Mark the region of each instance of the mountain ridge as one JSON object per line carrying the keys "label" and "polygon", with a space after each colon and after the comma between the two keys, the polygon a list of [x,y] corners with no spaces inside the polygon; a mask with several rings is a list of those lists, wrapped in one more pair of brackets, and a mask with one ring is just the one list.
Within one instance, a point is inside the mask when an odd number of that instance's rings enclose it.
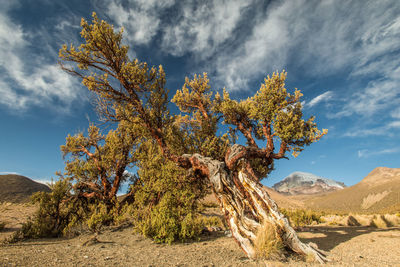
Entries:
{"label": "mountain ridge", "polygon": [[311,173],[297,171],[292,173],[279,182],[274,184],[272,187],[274,190],[282,194],[290,195],[309,194],[318,194],[328,192],[345,188],[347,186],[343,183],[331,179],[325,178],[315,175]]}

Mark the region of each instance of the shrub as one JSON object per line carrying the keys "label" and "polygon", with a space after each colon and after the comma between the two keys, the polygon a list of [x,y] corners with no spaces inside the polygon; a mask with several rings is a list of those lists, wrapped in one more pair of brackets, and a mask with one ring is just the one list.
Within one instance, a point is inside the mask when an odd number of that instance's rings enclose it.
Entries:
{"label": "shrub", "polygon": [[31,238],[70,236],[78,235],[83,231],[91,230],[92,231],[99,231],[102,225],[109,225],[116,221],[119,223],[125,219],[124,214],[127,210],[126,208],[119,208],[119,204],[115,204],[113,209],[108,212],[106,204],[99,201],[91,200],[90,202],[85,198],[80,198],[72,194],[72,184],[67,180],[61,180],[50,186],[52,190],[50,193],[44,192],[38,192],[32,196],[32,203],[39,203],[39,208],[32,218],[29,218],[27,222],[22,225],[22,229],[14,234],[8,242],[15,242],[22,239]]}
{"label": "shrub", "polygon": [[199,236],[203,228],[202,221],[198,217],[195,211],[193,212],[183,206],[180,206],[170,192],[166,192],[155,206],[149,206],[144,209],[137,208],[135,212],[136,217],[135,224],[135,230],[150,238],[159,243],[171,243],[177,240],[182,240],[191,239]]}
{"label": "shrub", "polygon": [[134,220],[134,230],[148,237],[152,238],[157,242],[171,243],[178,240],[192,239],[198,237],[201,233],[204,226],[202,221],[199,217],[199,199],[203,198],[207,192],[204,180],[197,177],[194,173],[187,175],[186,171],[178,167],[172,162],[165,159],[161,154],[157,145],[150,142],[144,142],[137,152],[137,158],[140,160],[137,180],[132,188],[134,192],[135,199],[133,204],[132,213]]}
{"label": "shrub", "polygon": [[317,212],[310,210],[297,209],[295,210],[281,209],[281,211],[294,227],[301,227],[307,225],[311,225],[314,223],[320,223],[324,222],[322,217],[325,213]]}
{"label": "shrub", "polygon": [[100,203],[92,205],[91,204],[90,209],[88,219],[87,218],[86,223],[89,229],[95,232],[99,231],[102,225],[109,225],[113,220],[113,216],[112,212],[108,212],[107,210],[107,206],[103,203]]}
{"label": "shrub", "polygon": [[370,226],[378,228],[386,228],[392,225],[387,221],[383,215],[374,215],[372,220]]}
{"label": "shrub", "polygon": [[274,260],[282,259],[283,255],[284,245],[281,239],[276,230],[275,225],[268,221],[265,221],[262,227],[258,231],[255,241],[255,246],[256,254],[258,258]]}
{"label": "shrub", "polygon": [[6,224],[4,222],[0,222],[0,231],[2,231],[5,227]]}
{"label": "shrub", "polygon": [[29,238],[52,237],[56,237],[61,236],[65,233],[85,216],[86,204],[80,199],[74,198],[71,194],[72,186],[68,180],[60,180],[50,186],[52,190],[50,193],[46,192],[37,192],[32,197],[32,203],[39,203],[39,208],[32,218],[29,218],[27,222],[22,225],[22,229],[20,231],[16,232],[12,239],[15,241],[20,239]]}

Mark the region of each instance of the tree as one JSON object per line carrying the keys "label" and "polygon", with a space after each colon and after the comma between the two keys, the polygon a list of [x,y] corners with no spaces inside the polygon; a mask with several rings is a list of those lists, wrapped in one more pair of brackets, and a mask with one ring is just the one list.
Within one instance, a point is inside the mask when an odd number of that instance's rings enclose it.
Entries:
{"label": "tree", "polygon": [[[179,166],[196,174],[198,178],[208,181],[221,206],[233,236],[247,255],[252,258],[257,255],[254,247],[257,231],[267,222],[275,227],[277,236],[288,249],[303,255],[311,255],[321,262],[325,261],[325,257],[315,248],[301,242],[287,220],[281,213],[260,182],[272,169],[274,161],[285,158],[287,153],[292,152],[296,155],[308,145],[320,139],[327,132],[318,130],[313,117],[304,121],[300,101],[301,93],[297,90],[292,94],[288,93],[285,87],[286,72],[276,73],[265,79],[260,89],[253,97],[240,101],[232,100],[225,89],[221,98],[219,94],[213,94],[206,74],[196,76],[191,80],[187,78],[182,90],[178,90],[173,100],[182,111],[182,115],[174,116],[169,113],[167,108],[168,96],[165,86],[166,79],[163,68],[149,68],[147,64],[128,59],[128,47],[122,44],[122,31],[115,32],[113,27],[93,14],[92,25],[83,19],[81,36],[85,40],[78,48],[64,45],[60,52],[60,58],[65,62],[77,63],[77,67],[61,65],[64,70],[81,78],[84,85],[98,96],[98,110],[106,120],[141,126],[144,130],[143,137],[155,140],[164,156]],[[233,144],[234,139],[225,134],[221,136],[217,134],[217,126],[222,122],[231,125],[231,137],[240,132],[247,140],[247,145]],[[266,146],[260,147],[263,142]]]}
{"label": "tree", "polygon": [[64,177],[74,181],[74,190],[78,197],[90,198],[102,201],[106,205],[108,210],[114,207],[117,193],[121,184],[129,178],[126,168],[131,167],[135,161],[133,154],[135,150],[136,142],[138,138],[136,128],[128,128],[125,123],[120,123],[117,129],[109,131],[107,136],[102,135],[98,127],[90,125],[87,137],[80,133],[73,136],[68,135],[66,139],[66,144],[60,147],[64,157],[68,157],[66,164]]}

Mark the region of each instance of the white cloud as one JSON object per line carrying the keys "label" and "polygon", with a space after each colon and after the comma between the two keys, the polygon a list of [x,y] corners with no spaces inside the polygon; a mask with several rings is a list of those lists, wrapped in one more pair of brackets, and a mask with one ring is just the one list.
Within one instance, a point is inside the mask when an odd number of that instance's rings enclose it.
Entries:
{"label": "white cloud", "polygon": [[297,2],[287,2],[277,7],[271,7],[265,19],[256,24],[253,29],[249,29],[250,35],[234,52],[225,53],[222,50],[220,55],[216,56],[215,64],[215,68],[218,80],[222,86],[227,86],[227,90],[242,90],[248,88],[249,80],[260,74],[266,74],[271,71],[280,70],[284,68],[288,55],[288,45],[290,41],[289,21],[285,20],[286,13],[289,6],[297,5]]}
{"label": "white cloud", "polygon": [[78,89],[79,87],[78,82],[62,71],[55,63],[57,59],[52,64],[46,63],[50,60],[44,56],[36,55],[28,48],[31,44],[28,35],[25,34],[21,26],[13,22],[7,13],[7,9],[3,9],[0,13],[0,67],[1,71],[0,78],[0,104],[7,106],[11,109],[20,111],[27,109],[30,105],[53,107],[60,111],[68,111],[70,103],[77,98]]}
{"label": "white cloud", "polygon": [[391,117],[396,119],[400,119],[400,107],[397,108],[390,113]]}
{"label": "white cloud", "polygon": [[[214,66],[221,84],[228,86],[228,90],[241,89],[246,89],[249,81],[276,70],[281,70],[290,64],[303,70],[302,75],[310,77],[324,77],[346,69],[350,70],[350,74],[342,79],[361,79],[365,77],[369,79],[381,76],[381,80],[368,85],[366,96],[362,96],[363,92],[361,88],[352,88],[352,93],[343,94],[343,101],[347,102],[353,100],[351,104],[345,106],[342,115],[367,112],[371,114],[385,106],[393,106],[392,98],[399,90],[399,81],[393,73],[399,65],[397,59],[389,53],[400,50],[400,6],[393,5],[393,1],[378,2],[336,1],[282,1],[277,5],[269,7],[266,14],[257,23],[244,43],[233,52],[222,53],[216,57]],[[382,95],[377,98],[368,98],[375,95],[378,87]]]}
{"label": "white cloud", "polygon": [[171,6],[175,1],[140,0],[131,0],[124,3],[121,1],[106,1],[107,8],[106,12],[120,27],[124,27],[125,31],[125,36],[127,39],[135,44],[146,44],[154,38],[159,29],[161,20],[159,16],[162,10]]}
{"label": "white cloud", "polygon": [[[398,67],[398,62],[390,53],[399,49],[400,19],[400,6],[393,5],[393,1],[308,1],[304,0],[294,1],[282,1],[270,3],[266,10],[260,2],[252,1],[188,1],[180,2],[172,0],[166,1],[157,1],[131,0],[127,2],[106,0],[107,14],[120,26],[124,26],[127,32],[126,38],[134,44],[147,44],[158,37],[160,41],[159,46],[165,52],[176,56],[193,55],[197,67],[201,65],[201,72],[205,67],[218,82],[217,86],[226,86],[228,90],[248,90],[249,82],[274,71],[280,71],[289,65],[303,70],[302,75],[312,77],[324,77],[346,69],[348,74],[342,79],[355,79],[372,74],[381,76],[386,86],[390,86],[391,82],[398,82],[388,75]],[[353,110],[348,107],[343,108],[342,116],[365,109],[357,103]],[[249,9],[252,16],[251,21],[244,15]],[[241,39],[236,34],[235,29],[240,29]],[[361,99],[359,95],[345,94]],[[395,90],[393,86],[388,90]]]}
{"label": "white cloud", "polygon": [[[232,37],[232,33],[241,18],[241,11],[252,3],[252,1],[242,1],[238,0],[230,1],[177,1],[173,0],[163,1],[130,0],[125,2],[105,0],[106,14],[111,17],[119,27],[124,27],[126,32],[125,38],[134,45],[138,44],[145,45],[149,43],[159,35],[161,40],[160,47],[164,52],[176,56],[181,56],[187,53],[193,53],[195,57],[201,60],[205,59],[217,51],[221,44],[222,44]],[[174,5],[174,10],[169,9]]]}
{"label": "white cloud", "polygon": [[[52,182],[51,180],[46,180],[36,179],[32,179],[33,181],[46,185],[53,183]],[[55,182],[54,180],[53,182]]]}
{"label": "white cloud", "polygon": [[246,7],[250,5],[252,1],[242,1],[237,0],[233,1],[220,1],[198,2],[194,1],[186,2],[182,6],[182,14],[177,23],[168,25],[163,30],[162,48],[167,52],[180,57],[186,53],[194,52],[195,56],[201,59],[205,59],[214,54],[220,45],[232,37],[232,33],[241,18],[241,11]]}
{"label": "white cloud", "polygon": [[305,106],[310,107],[312,107],[322,102],[330,100],[333,96],[333,92],[332,91],[328,91],[324,93],[319,95],[311,100],[311,101],[305,104]]}
{"label": "white cloud", "polygon": [[365,128],[355,130],[351,130],[345,133],[344,136],[347,137],[356,137],[377,136],[389,136],[393,135],[395,130],[400,128],[400,121],[392,121],[384,125],[379,127],[375,127],[375,128],[371,127],[364,129]]}
{"label": "white cloud", "polygon": [[398,148],[392,148],[390,149],[386,149],[375,151],[370,151],[366,149],[356,151],[359,158],[365,158],[373,156],[388,154],[400,153],[400,149]]}

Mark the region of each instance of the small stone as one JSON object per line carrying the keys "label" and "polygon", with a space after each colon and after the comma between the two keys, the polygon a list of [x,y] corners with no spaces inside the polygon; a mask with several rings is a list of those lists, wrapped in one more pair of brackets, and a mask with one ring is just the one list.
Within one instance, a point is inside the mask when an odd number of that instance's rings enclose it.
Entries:
{"label": "small stone", "polygon": [[228,237],[232,237],[232,233],[229,231],[225,231],[224,234]]}
{"label": "small stone", "polygon": [[86,255],[84,255],[83,258],[88,259],[88,256]]}

